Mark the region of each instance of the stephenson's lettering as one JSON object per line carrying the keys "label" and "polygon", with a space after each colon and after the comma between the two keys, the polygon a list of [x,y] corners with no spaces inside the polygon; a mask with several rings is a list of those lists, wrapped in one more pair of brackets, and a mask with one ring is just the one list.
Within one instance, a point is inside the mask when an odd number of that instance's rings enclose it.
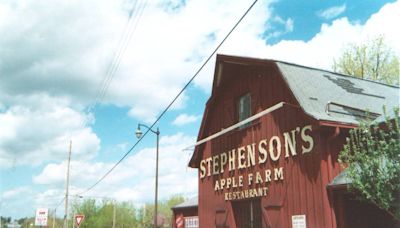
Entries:
{"label": "stephenson's lettering", "polygon": [[[276,164],[282,155],[286,158],[300,154],[296,149],[299,142],[301,146],[301,154],[303,154],[311,152],[314,146],[314,140],[311,135],[312,129],[312,125],[307,125],[302,128],[298,127],[290,131],[283,133],[283,137],[273,136],[269,139],[263,139],[258,142],[232,149],[232,150],[225,152],[203,159],[200,163],[200,178],[224,173],[224,170],[232,171],[238,169],[243,169],[252,167],[258,164],[263,164],[269,159]],[[277,172],[273,178],[276,179],[283,178],[283,172]]]}

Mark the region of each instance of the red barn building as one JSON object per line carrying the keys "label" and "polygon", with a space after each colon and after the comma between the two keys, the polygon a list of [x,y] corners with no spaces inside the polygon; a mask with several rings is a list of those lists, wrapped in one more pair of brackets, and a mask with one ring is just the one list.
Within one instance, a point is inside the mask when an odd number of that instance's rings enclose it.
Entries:
{"label": "red barn building", "polygon": [[175,206],[171,208],[173,212],[172,227],[175,228],[197,228],[199,227],[198,214],[198,198],[196,197]]}
{"label": "red barn building", "polygon": [[[356,127],[358,123],[369,115],[374,118],[381,116],[384,104],[390,110],[399,104],[399,88],[383,84],[326,71],[279,61],[217,55],[214,78],[211,96],[207,103],[198,137],[198,141],[189,166],[198,169],[199,186],[198,211],[200,227],[273,227],[314,228],[353,227],[371,227],[375,224],[395,227],[395,222],[382,211],[370,206],[363,206],[346,193],[345,182],[338,175],[343,171],[337,160],[350,129]],[[374,218],[380,218],[384,223],[370,223]]]}

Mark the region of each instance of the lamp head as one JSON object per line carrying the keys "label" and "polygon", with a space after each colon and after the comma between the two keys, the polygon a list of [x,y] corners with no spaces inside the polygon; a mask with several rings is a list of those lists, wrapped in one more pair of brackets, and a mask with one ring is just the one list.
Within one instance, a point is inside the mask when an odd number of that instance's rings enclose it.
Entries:
{"label": "lamp head", "polygon": [[138,127],[135,133],[137,138],[139,138],[137,139],[141,138],[142,134],[143,134],[141,130],[139,124]]}

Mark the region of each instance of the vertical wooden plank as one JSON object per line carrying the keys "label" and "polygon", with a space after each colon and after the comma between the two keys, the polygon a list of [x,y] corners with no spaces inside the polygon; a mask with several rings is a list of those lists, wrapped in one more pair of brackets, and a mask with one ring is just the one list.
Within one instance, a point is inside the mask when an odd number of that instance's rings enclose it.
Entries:
{"label": "vertical wooden plank", "polygon": [[[282,155],[277,165],[269,158],[265,166],[240,171],[235,170],[237,176],[240,172],[244,175],[262,169],[280,167],[284,167],[284,179],[283,183],[273,182],[269,184],[269,194],[263,201],[263,205],[269,201],[286,198],[284,206],[279,212],[283,227],[291,227],[291,216],[295,214],[306,214],[309,227],[332,227],[334,216],[326,191],[325,186],[339,171],[332,160],[326,155],[337,151],[332,148],[323,148],[324,136],[314,134],[316,146],[312,154],[304,155],[299,154],[302,146],[298,145],[298,155],[294,157],[284,158],[284,143],[283,132],[309,123],[304,113],[300,109],[296,110],[285,108],[274,113],[261,118],[259,125],[240,131],[234,131],[227,136],[223,136],[207,143],[203,150],[203,158],[245,145],[276,135],[280,137],[282,145]],[[236,106],[235,99],[248,91],[252,91],[252,108],[253,114],[284,100],[296,105],[296,102],[280,76],[271,66],[250,66],[226,64],[224,68],[224,74],[229,74],[229,80],[225,82],[224,87],[215,99],[217,100],[210,109],[210,120],[207,124],[210,133],[216,132],[236,122]],[[213,184],[208,181],[214,178],[206,178],[202,181],[199,180],[199,193],[200,197],[199,212],[202,227],[213,227],[212,223],[217,205],[225,204],[229,210],[231,224],[234,219],[229,202],[224,202],[223,195],[214,193]],[[224,173],[223,177],[228,177],[228,173]]]}

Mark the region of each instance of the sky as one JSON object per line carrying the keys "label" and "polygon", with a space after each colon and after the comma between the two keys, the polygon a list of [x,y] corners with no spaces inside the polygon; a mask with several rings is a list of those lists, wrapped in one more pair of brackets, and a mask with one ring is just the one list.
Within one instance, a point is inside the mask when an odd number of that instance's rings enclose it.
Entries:
{"label": "sky", "polygon": [[[153,0],[84,0],[0,0],[0,215],[15,218],[34,216],[36,208],[57,209],[58,217],[64,214],[63,204],[59,204],[64,197],[67,162],[70,140],[72,144],[70,176],[70,198],[82,193],[84,198],[99,198],[106,197],[120,201],[129,201],[138,206],[154,201],[156,135],[150,132],[134,147],[126,158],[101,182],[89,191],[85,191],[98,180],[138,142],[135,133],[138,123],[151,125],[205,61],[251,4],[253,0]],[[372,0],[333,1],[259,0],[217,53],[286,61],[307,66],[331,70],[333,59],[338,58],[348,43],[364,42],[382,34],[395,53],[400,54],[400,32],[397,28],[400,20],[400,1]],[[215,55],[185,91],[155,125],[160,130],[159,199],[164,200],[176,194],[190,198],[197,195],[197,171],[187,167],[192,151],[188,147],[195,144],[206,102],[210,95],[215,61]]]}

